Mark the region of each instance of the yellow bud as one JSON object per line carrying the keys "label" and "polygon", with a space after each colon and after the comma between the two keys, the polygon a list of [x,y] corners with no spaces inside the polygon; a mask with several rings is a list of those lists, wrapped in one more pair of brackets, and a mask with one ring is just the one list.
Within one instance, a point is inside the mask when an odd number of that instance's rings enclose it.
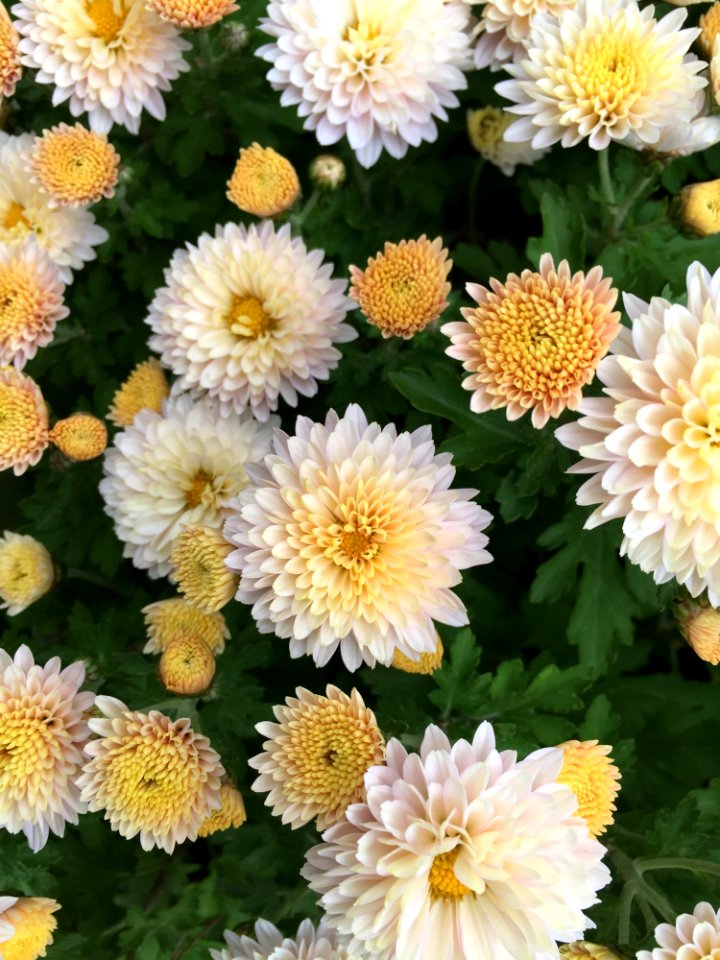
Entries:
{"label": "yellow bud", "polygon": [[690,231],[700,236],[708,236],[720,232],[720,179],[697,183],[686,186],[680,192],[677,199],[680,219],[685,227]]}
{"label": "yellow bud", "polygon": [[56,423],[49,434],[50,441],[69,459],[78,462],[91,460],[100,456],[106,449],[108,437],[106,427],[101,420],[89,414],[77,413]]}
{"label": "yellow bud", "polygon": [[698,39],[698,43],[703,53],[708,59],[712,56],[714,44],[716,38],[720,32],[720,0],[717,1],[699,18],[698,24],[701,30],[701,33]]}
{"label": "yellow bud", "polygon": [[264,148],[254,142],[249,148],[241,149],[240,154],[228,186],[227,198],[241,210],[259,217],[273,217],[291,208],[300,196],[300,183],[293,165],[284,157],[271,148]]}
{"label": "yellow bud", "polygon": [[688,599],[675,605],[674,612],[680,631],[686,641],[701,659],[713,665],[720,663],[720,611],[710,606],[706,599],[702,598],[696,599]]}
{"label": "yellow bud", "polygon": [[162,654],[159,665],[160,680],[169,692],[182,696],[196,696],[206,691],[212,684],[215,673],[215,657],[206,643],[195,635],[180,635],[169,641]]}

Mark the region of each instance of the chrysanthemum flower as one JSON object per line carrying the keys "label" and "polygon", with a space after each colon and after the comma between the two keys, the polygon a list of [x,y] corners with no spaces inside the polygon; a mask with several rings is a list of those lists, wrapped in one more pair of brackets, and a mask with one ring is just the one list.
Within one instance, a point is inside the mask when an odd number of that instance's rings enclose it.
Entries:
{"label": "chrysanthemum flower", "polygon": [[720,270],[712,277],[700,263],[693,263],[687,273],[688,307],[656,297],[649,304],[625,294],[625,308],[632,322],[632,330],[623,330],[597,372],[604,387],[604,397],[584,399],[579,408],[584,417],[555,431],[559,440],[583,458],[570,472],[593,474],[576,494],[579,505],[601,504],[585,523],[589,529],[616,517],[624,517],[622,553],[662,584],[675,577],[695,597],[707,587],[710,604],[720,607],[720,457],[716,434],[720,420]]}
{"label": "chrysanthemum flower", "polygon": [[61,671],[60,659],[53,657],[43,667],[36,665],[29,647],[22,645],[12,658],[0,648],[0,758],[0,826],[14,834],[23,832],[34,853],[45,846],[50,832],[63,837],[66,822],[76,824],[80,813],[86,812],[75,780],[83,761],[82,748],[89,735],[86,717],[95,700],[94,693],[78,693],[85,677],[84,663],[77,662]]}
{"label": "chrysanthemum flower", "polygon": [[463,362],[463,368],[472,375],[463,380],[464,388],[471,391],[470,409],[479,414],[491,409],[506,408],[508,420],[515,420],[531,409],[533,427],[542,428],[551,417],[557,417],[566,409],[576,410],[582,398],[582,389],[593,380],[598,364],[621,329],[620,312],[613,312],[618,293],[597,266],[586,275],[580,271],[572,275],[567,261],[563,260],[557,268],[550,253],[541,257],[538,273],[525,269],[519,277],[512,273],[504,283],[491,278],[490,289],[478,284],[467,284],[467,290],[478,306],[461,310],[465,322],[447,323],[441,330],[453,341],[446,354]]}
{"label": "chrysanthemum flower", "polygon": [[151,410],[161,414],[163,401],[170,395],[170,387],[161,365],[157,359],[152,358],[136,365],[127,379],[115,393],[107,418],[118,427],[126,427],[132,425],[137,414],[142,410]]}
{"label": "chrysanthemum flower", "polygon": [[495,89],[514,103],[509,112],[522,115],[504,134],[507,141],[529,141],[538,149],[560,141],[564,147],[572,147],[587,137],[590,147],[597,150],[607,148],[612,140],[623,141],[631,134],[648,146],[657,142],[664,125],[691,120],[695,114],[695,94],[708,84],[699,74],[704,65],[688,51],[699,30],[681,28],[687,13],[678,9],[655,21],[653,4],[640,9],[636,0],[581,0],[555,17],[543,12],[533,19],[525,57],[505,68],[515,78],[499,83]]}
{"label": "chrysanthemum flower", "polygon": [[18,46],[20,38],[4,6],[0,6],[0,104],[4,97],[9,97],[14,94],[16,85],[21,76],[22,70]]}
{"label": "chrysanthemum flower", "polygon": [[518,165],[531,165],[547,153],[549,148],[541,150],[535,149],[528,143],[509,143],[504,138],[504,133],[514,119],[510,113],[499,108],[489,106],[479,109],[469,110],[467,114],[467,123],[468,135],[473,147],[483,158],[497,167],[507,176],[513,176]]}
{"label": "chrysanthemum flower", "polygon": [[322,154],[314,158],[309,167],[309,177],[314,187],[320,191],[327,192],[333,192],[341,187],[345,181],[347,173],[345,165],[341,158],[330,154]]}
{"label": "chrysanthemum flower", "polygon": [[386,242],[383,251],[370,258],[364,272],[355,266],[349,266],[352,283],[350,293],[370,323],[380,330],[384,338],[397,336],[408,339],[438,319],[447,306],[447,298],[452,286],[446,280],[453,266],[440,237],[431,242],[424,234],[418,240],[402,241],[398,244]]}
{"label": "chrysanthemum flower", "polygon": [[57,421],[49,434],[50,441],[70,460],[79,462],[92,460],[102,455],[107,446],[107,429],[102,421],[93,415],[82,413],[76,413],[67,418]]}
{"label": "chrysanthemum flower", "polygon": [[0,367],[0,471],[12,468],[16,476],[22,475],[29,467],[38,463],[48,445],[48,414],[46,405],[39,388],[31,378],[19,372],[13,367]]}
{"label": "chrysanthemum flower", "polygon": [[195,634],[173,636],[164,648],[158,668],[160,680],[168,691],[181,696],[197,696],[208,690],[214,679],[216,667],[214,655],[206,643]]}
{"label": "chrysanthemum flower", "polygon": [[197,838],[199,828],[208,815],[220,805],[221,778],[224,772],[219,756],[212,748],[208,739],[192,730],[190,720],[183,718],[174,721],[156,710],[148,714],[130,710],[123,702],[111,697],[99,696],[95,704],[106,719],[92,719],[89,727],[98,736],[86,745],[85,751],[89,758],[78,781],[83,798],[91,811],[103,810],[113,829],[129,840],[139,834],[142,847],[146,851],[158,847],[171,854],[176,844]]}
{"label": "chrysanthemum flower", "polygon": [[28,236],[22,244],[16,245],[0,242],[0,366],[13,364],[21,370],[27,361],[34,357],[38,349],[50,343],[57,323],[67,317],[69,312],[64,303],[64,284],[58,267],[37,243],[34,236]]}
{"label": "chrysanthemum flower", "polygon": [[421,654],[419,658],[413,660],[398,650],[395,651],[392,661],[392,667],[408,673],[428,675],[432,674],[442,666],[444,649],[440,638],[438,634],[436,647],[435,651]]}
{"label": "chrysanthemum flower", "polygon": [[217,832],[238,828],[246,822],[247,817],[243,799],[239,790],[232,783],[224,782],[220,788],[221,807],[204,820],[198,831],[198,836],[203,837],[209,836]]}
{"label": "chrysanthemum flower", "polygon": [[105,456],[105,477],[98,488],[105,501],[105,510],[113,519],[117,535],[125,544],[124,553],[139,569],[147,569],[152,578],[166,575],[171,571],[170,557],[175,541],[185,526],[196,525],[220,528],[229,513],[229,503],[249,482],[246,465],[262,459],[269,449],[273,422],[261,425],[248,413],[242,416],[224,417],[210,400],[194,402],[184,394],[168,401],[162,415],[146,409],[137,415],[132,425],[117,435]]}
{"label": "chrysanthemum flower", "polygon": [[148,6],[163,19],[173,24],[180,29],[197,29],[210,26],[239,8],[233,0],[148,0]]}
{"label": "chrysanthemum flower", "polygon": [[252,472],[257,485],[241,493],[224,528],[225,537],[238,548],[227,560],[228,566],[242,574],[237,599],[250,605],[260,631],[289,639],[292,658],[311,653],[318,665],[324,665],[339,647],[346,666],[353,671],[363,662],[390,664],[396,648],[412,658],[436,649],[437,635],[433,620],[457,626],[467,623],[466,609],[451,589],[461,581],[460,569],[491,561],[483,531],[492,517],[471,500],[475,490],[450,490],[455,472],[449,454],[436,455],[429,426],[398,435],[395,427],[369,423],[360,406],[350,405],[342,418],[330,410],[323,425],[300,416],[294,438],[276,430],[271,454]]}
{"label": "chrysanthemum flower", "polygon": [[35,960],[46,955],[46,949],[53,941],[53,933],[58,925],[53,914],[60,909],[60,904],[51,899],[31,897],[0,897],[0,960]]}
{"label": "chrysanthemum flower", "polygon": [[230,633],[224,618],[220,613],[203,611],[181,598],[172,598],[147,605],[142,610],[147,631],[147,641],[143,653],[162,653],[173,639],[179,636],[192,636],[204,642],[214,655],[222,653]]}
{"label": "chrysanthemum flower", "polygon": [[9,616],[17,615],[46,594],[53,586],[55,574],[52,558],[44,546],[31,536],[19,534],[6,530],[0,538],[0,610],[6,610]]}
{"label": "chrysanthemum flower", "polygon": [[703,52],[708,59],[712,57],[715,40],[720,33],[720,1],[716,0],[716,2],[700,16],[698,23],[701,32],[698,38],[698,43]]}
{"label": "chrysanthemum flower", "polygon": [[386,766],[372,767],[365,776],[366,802],[350,806],[345,819],[325,832],[322,843],[309,851],[303,875],[319,896],[327,921],[345,940],[349,954],[357,949],[378,960],[436,960],[440,956],[471,960],[481,957],[527,957],[556,952],[555,941],[576,940],[592,923],[582,912],[597,902],[596,891],[610,882],[609,870],[600,862],[606,848],[589,836],[585,822],[575,816],[577,801],[570,789],[556,782],[563,756],[557,748],[536,751],[520,762],[513,751],[497,753],[492,726],[483,722],[471,743],[463,740],[451,744],[439,727],[428,726],[418,754],[409,754],[396,739],[387,743]]}
{"label": "chrysanthemum flower", "polygon": [[[705,91],[701,90],[696,93],[695,109],[691,120],[683,119],[674,119],[663,125],[658,138],[652,145],[646,144],[632,133],[623,141],[624,145],[640,151],[644,151],[668,159],[678,156],[686,156],[703,151],[720,142],[720,117],[710,114]],[[711,77],[713,71],[711,66]]]}
{"label": "chrysanthemum flower", "polygon": [[405,157],[408,147],[437,139],[437,120],[447,120],[446,108],[459,104],[454,92],[467,87],[463,72],[472,66],[469,29],[471,16],[469,6],[461,0],[408,0],[402,3],[388,3],[383,0],[352,0],[344,4],[317,3],[312,0],[273,0],[260,26],[275,40],[256,52],[273,65],[267,76],[274,89],[282,91],[281,104],[297,105],[306,129],[315,131],[321,145],[333,145],[345,135],[362,166],[371,167],[385,148],[395,158]]}
{"label": "chrysanthemum flower", "polygon": [[232,551],[232,547],[219,530],[198,526],[189,526],[184,529],[178,538],[171,556],[172,573],[169,578],[190,603],[208,612],[218,611],[234,598],[238,586],[238,576],[226,566],[225,559]]}
{"label": "chrysanthemum flower", "polygon": [[37,81],[54,85],[53,101],[55,105],[69,101],[70,112],[75,118],[86,112],[91,130],[107,133],[115,122],[133,133],[138,132],[143,109],[158,120],[166,119],[162,94],[181,73],[189,68],[182,55],[191,45],[181,37],[176,28],[162,19],[146,5],[146,0],[92,0],[86,3],[70,2],[58,3],[54,0],[22,0],[12,8],[17,20],[23,64],[38,70]]}
{"label": "chrysanthemum flower", "polygon": [[577,941],[559,946],[559,953],[561,960],[622,960],[621,956],[608,947],[590,942],[586,941]]}
{"label": "chrysanthemum flower", "polygon": [[78,122],[72,127],[62,123],[44,132],[35,142],[31,160],[31,169],[36,183],[49,197],[49,206],[73,207],[90,205],[102,199],[112,197],[118,177],[119,156],[104,134],[89,131]]}
{"label": "chrysanthemum flower", "polygon": [[300,183],[293,165],[284,157],[271,148],[265,148],[254,142],[250,147],[241,150],[231,178],[227,185],[228,189],[227,196],[239,209],[258,217],[273,217],[291,208],[300,196]]}
{"label": "chrysanthemum flower", "polygon": [[599,744],[597,740],[582,741],[572,740],[559,745],[559,749],[563,750],[563,765],[557,781],[566,785],[573,791],[578,801],[577,815],[585,819],[591,836],[596,837],[606,832],[607,826],[614,822],[613,813],[616,809],[614,801],[619,791],[620,772],[614,765],[610,756],[611,747]]}
{"label": "chrysanthemum flower", "polygon": [[658,946],[650,951],[644,950],[636,952],[637,960],[698,960],[717,957],[720,952],[720,910],[716,911],[708,902],[698,903],[692,913],[679,915],[674,924],[662,923],[655,928],[655,938]]}
{"label": "chrysanthemum flower", "polygon": [[316,819],[318,829],[322,830],[342,819],[349,805],[364,799],[364,775],[371,766],[383,763],[385,742],[373,712],[366,707],[360,694],[354,688],[349,696],[334,686],[328,685],[325,696],[314,694],[303,688],[297,688],[295,697],[286,698],[285,704],[272,708],[278,723],[262,722],[255,727],[267,739],[263,745],[263,752],[250,760],[249,765],[261,773],[252,786],[253,791],[269,793],[264,803],[294,829]]}
{"label": "chrysanthemum flower", "polygon": [[239,936],[230,931],[225,931],[226,950],[210,950],[212,960],[362,960],[356,955],[350,955],[344,947],[338,944],[337,933],[322,921],[316,929],[309,919],[302,921],[294,938],[286,938],[273,924],[261,919],[255,923],[255,939],[245,936]]}
{"label": "chrysanthemum flower", "polygon": [[280,396],[290,405],[297,405],[298,395],[311,396],[317,392],[317,381],[327,379],[342,355],[333,345],[354,339],[357,333],[343,322],[351,303],[344,295],[345,282],[331,279],[333,265],[324,263],[322,251],[308,251],[302,239],[292,237],[288,224],[277,231],[270,221],[258,227],[232,224],[217,228],[215,236],[203,234],[196,245],[175,252],[165,276],[166,286],[156,292],[147,321],[154,333],[148,344],[161,355],[161,361],[179,377],[176,388],[217,398],[224,413],[239,412],[250,406],[257,417],[264,420],[277,408]]}
{"label": "chrysanthemum flower", "polygon": [[526,51],[525,45],[529,37],[533,18],[542,12],[552,16],[558,16],[564,11],[575,6],[577,0],[480,0],[479,22],[476,31],[480,36],[475,48],[475,63],[478,68],[490,67],[493,72],[504,67],[508,61],[515,61],[522,58]]}
{"label": "chrysanthemum flower", "polygon": [[699,658],[711,664],[716,665],[720,663],[720,610],[708,605],[706,600],[699,598],[699,600],[688,599],[675,604],[674,613],[680,632]]}
{"label": "chrysanthemum flower", "polygon": [[709,236],[720,232],[720,178],[715,180],[690,184],[682,188],[677,199],[677,210],[681,221],[688,231],[700,236]]}
{"label": "chrysanthemum flower", "polygon": [[28,172],[37,138],[28,134],[12,137],[0,131],[0,242],[10,244],[22,243],[31,232],[53,261],[60,267],[62,279],[66,284],[72,282],[72,271],[82,268],[84,262],[95,259],[95,248],[108,238],[107,231],[96,224],[92,213],[83,208],[55,208],[50,206],[49,198],[32,179]]}

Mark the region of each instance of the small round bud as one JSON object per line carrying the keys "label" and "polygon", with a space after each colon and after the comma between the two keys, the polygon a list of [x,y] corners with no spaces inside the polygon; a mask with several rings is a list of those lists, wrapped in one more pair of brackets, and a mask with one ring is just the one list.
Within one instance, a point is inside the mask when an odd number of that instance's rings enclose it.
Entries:
{"label": "small round bud", "polygon": [[250,41],[250,31],[246,24],[235,22],[230,22],[223,25],[220,30],[220,41],[226,51],[230,53],[238,53],[247,47]]}
{"label": "small round bud", "polygon": [[254,142],[250,147],[241,149],[233,174],[227,185],[227,198],[242,211],[258,217],[273,217],[290,209],[297,201],[301,192],[298,176],[292,164],[284,157],[271,148],[264,148]]}
{"label": "small round bud", "polygon": [[108,437],[105,425],[101,420],[89,414],[77,413],[56,423],[49,434],[50,441],[70,460],[78,462],[91,460],[100,456],[106,450]]}
{"label": "small round bud", "polygon": [[720,179],[692,184],[683,188],[678,195],[674,204],[674,213],[679,219],[685,229],[689,232],[702,237],[712,235],[720,232]]}
{"label": "small round bud", "polygon": [[159,675],[162,683],[169,692],[182,696],[196,696],[206,691],[212,683],[215,675],[215,657],[206,643],[195,635],[179,635],[170,641],[165,648],[160,659],[159,668]]}
{"label": "small round bud", "polygon": [[311,163],[309,169],[309,177],[314,187],[319,190],[329,192],[337,190],[344,184],[346,177],[346,168],[344,163],[338,156],[325,154],[316,157]]}

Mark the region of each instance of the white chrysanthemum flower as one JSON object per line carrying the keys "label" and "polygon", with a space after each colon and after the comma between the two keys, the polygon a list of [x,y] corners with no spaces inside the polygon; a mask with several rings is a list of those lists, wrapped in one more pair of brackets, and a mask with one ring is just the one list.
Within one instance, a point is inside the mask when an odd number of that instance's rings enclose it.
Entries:
{"label": "white chrysanthemum flower", "polygon": [[348,954],[346,949],[338,944],[337,935],[335,931],[322,922],[315,928],[310,920],[302,921],[294,938],[286,938],[271,922],[261,919],[255,923],[255,938],[240,936],[228,930],[223,934],[228,948],[220,950],[210,950],[212,960],[360,960],[360,956]]}
{"label": "white chrysanthemum flower", "polygon": [[698,903],[692,913],[679,915],[674,924],[664,923],[655,927],[655,938],[658,946],[651,951],[643,950],[636,953],[637,960],[701,960],[709,958],[717,958],[720,954],[720,910],[716,911],[708,902]]}
{"label": "white chrysanthemum flower", "polygon": [[43,666],[36,664],[29,648],[23,644],[12,658],[0,648],[0,759],[0,826],[14,834],[23,832],[34,853],[45,846],[50,832],[63,837],[66,822],[76,824],[80,813],[86,810],[76,782],[83,761],[82,748],[89,735],[86,717],[95,700],[94,693],[78,691],[85,678],[85,664],[77,662],[62,670],[59,658],[53,657]]}
{"label": "white chrysanthemum flower", "polygon": [[303,874],[319,897],[328,923],[339,931],[350,953],[358,947],[376,960],[436,960],[440,957],[469,960],[487,956],[502,960],[556,955],[556,941],[576,941],[592,923],[583,912],[597,902],[596,891],[609,883],[610,873],[601,861],[606,849],[589,835],[586,823],[576,816],[577,799],[569,788],[556,782],[564,759],[559,748],[540,749],[519,762],[514,751],[496,752],[493,729],[487,722],[480,725],[471,744],[463,739],[452,744],[437,726],[428,726],[418,754],[409,754],[396,739],[387,743],[386,766],[373,766],[364,777],[368,801],[350,806],[345,820],[324,832],[323,842],[309,851]]}
{"label": "white chrysanthemum flower", "polygon": [[552,16],[557,16],[565,10],[573,7],[578,0],[476,0],[480,3],[479,21],[476,31],[480,36],[475,48],[475,63],[478,68],[490,67],[493,72],[503,68],[508,61],[514,61],[521,58],[526,51],[525,45],[528,39],[534,17],[545,12]]}
{"label": "white chrysanthemum flower", "polygon": [[696,108],[692,120],[672,121],[662,127],[658,140],[651,145],[644,143],[634,135],[630,135],[624,142],[625,145],[637,150],[648,150],[667,157],[686,156],[706,150],[720,142],[720,116],[709,115],[706,93],[703,89],[697,92],[695,100]]}
{"label": "white chrysanthemum flower", "polygon": [[22,243],[31,233],[60,268],[63,282],[69,284],[72,280],[72,271],[82,268],[85,262],[95,260],[95,248],[107,240],[108,232],[96,224],[93,214],[84,208],[52,208],[48,197],[32,179],[29,171],[34,148],[37,138],[30,134],[10,136],[0,131],[0,243],[15,244]]}
{"label": "white chrysanthemum flower", "polygon": [[315,131],[320,144],[335,144],[345,135],[362,166],[371,167],[385,148],[395,158],[405,157],[408,147],[437,139],[437,120],[447,120],[446,108],[459,104],[454,92],[467,87],[463,72],[472,66],[469,30],[471,18],[470,7],[460,0],[406,0],[398,4],[379,0],[273,0],[261,25],[275,41],[258,49],[257,54],[274,65],[267,75],[274,89],[282,91],[281,104],[297,107],[306,129]]}
{"label": "white chrysanthemum flower", "polygon": [[37,70],[37,82],[54,85],[53,104],[57,105],[68,101],[71,114],[76,118],[87,112],[90,129],[106,134],[116,122],[133,133],[138,132],[143,109],[160,121],[166,114],[162,93],[167,91],[179,74],[189,68],[181,55],[192,46],[181,37],[178,29],[150,9],[143,0],[23,0],[12,7],[21,40],[22,64]]}
{"label": "white chrysanthemum flower", "polygon": [[229,503],[249,483],[246,464],[261,460],[269,449],[274,421],[261,425],[249,414],[224,418],[210,400],[194,402],[188,395],[182,395],[164,403],[162,415],[150,410],[140,410],[132,424],[116,436],[105,456],[105,477],[100,484],[106,512],[112,517],[117,535],[125,543],[124,554],[138,568],[147,569],[151,577],[166,576],[171,570],[170,556],[178,535],[187,525],[201,525],[219,529],[229,514]]}
{"label": "white chrysanthemum flower", "polygon": [[309,654],[322,667],[339,647],[347,668],[355,671],[363,662],[390,664],[396,649],[416,660],[423,653],[436,651],[437,636],[433,620],[456,626],[467,623],[466,609],[452,589],[462,580],[460,570],[491,561],[483,531],[492,516],[471,500],[476,490],[450,489],[455,473],[449,454],[436,455],[429,426],[398,434],[395,427],[369,423],[360,406],[350,405],[342,418],[330,410],[323,425],[299,416],[294,438],[277,429],[271,454],[250,473],[256,485],[239,495],[224,529],[226,538],[238,548],[225,562],[242,575],[236,599],[251,605],[259,630],[289,639],[292,658]]}
{"label": "white chrysanthemum flower", "polygon": [[218,400],[224,414],[241,412],[249,405],[256,416],[264,421],[277,408],[279,397],[296,406],[299,394],[312,397],[317,391],[317,380],[327,379],[342,355],[332,344],[353,340],[357,333],[343,321],[352,303],[344,294],[346,281],[331,279],[333,265],[324,263],[322,250],[309,252],[300,237],[293,239],[288,224],[277,231],[270,221],[257,228],[229,224],[217,228],[215,235],[203,234],[196,244],[175,252],[165,276],[166,286],[156,292],[147,321],[153,332],[148,345],[160,354],[163,364],[179,376],[175,389],[192,391],[196,395],[206,394]]}
{"label": "white chrysanthemum flower", "polygon": [[495,90],[515,103],[506,109],[522,116],[505,132],[505,139],[512,142],[530,141],[537,149],[559,142],[570,148],[587,138],[591,148],[601,150],[614,141],[623,141],[631,136],[649,147],[658,142],[664,127],[691,121],[696,115],[696,93],[707,85],[707,79],[698,75],[705,65],[688,51],[699,29],[679,29],[688,14],[678,9],[655,21],[653,5],[640,9],[636,0],[577,0],[577,4],[554,17],[545,12],[534,18],[527,44],[527,54],[517,63],[505,67],[514,79],[499,83]]}
{"label": "white chrysanthemum flower", "polygon": [[584,399],[578,409],[584,416],[576,422],[559,428],[555,434],[564,445],[579,452],[583,458],[570,472],[593,475],[577,492],[579,505],[600,504],[585,524],[589,529],[617,517],[624,517],[622,553],[662,584],[675,577],[695,597],[707,588],[711,604],[720,605],[720,323],[720,270],[712,277],[700,263],[692,263],[687,274],[688,307],[655,296],[649,304],[625,294],[625,308],[633,323],[632,330],[623,329],[597,370],[606,396]]}
{"label": "white chrysanthemum flower", "polygon": [[0,106],[4,98],[14,95],[16,85],[21,76],[22,70],[18,46],[20,38],[4,6],[0,4]]}

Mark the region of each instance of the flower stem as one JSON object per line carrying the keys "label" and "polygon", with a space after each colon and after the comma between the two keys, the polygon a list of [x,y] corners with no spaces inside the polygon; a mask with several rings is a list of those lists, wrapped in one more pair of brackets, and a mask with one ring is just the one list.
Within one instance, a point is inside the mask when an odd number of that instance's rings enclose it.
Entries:
{"label": "flower stem", "polygon": [[321,196],[320,191],[314,190],[301,210],[296,214],[291,214],[289,220],[296,229],[300,231],[305,221],[317,204]]}
{"label": "flower stem", "polygon": [[638,873],[642,874],[647,871],[657,869],[680,869],[689,870],[698,873],[705,873],[720,876],[720,865],[699,859],[675,857],[665,857],[667,858],[639,859],[634,863]]}
{"label": "flower stem", "polygon": [[598,152],[598,166],[601,192],[604,200],[608,207],[614,207],[616,203],[615,192],[610,173],[609,162],[609,147]]}

